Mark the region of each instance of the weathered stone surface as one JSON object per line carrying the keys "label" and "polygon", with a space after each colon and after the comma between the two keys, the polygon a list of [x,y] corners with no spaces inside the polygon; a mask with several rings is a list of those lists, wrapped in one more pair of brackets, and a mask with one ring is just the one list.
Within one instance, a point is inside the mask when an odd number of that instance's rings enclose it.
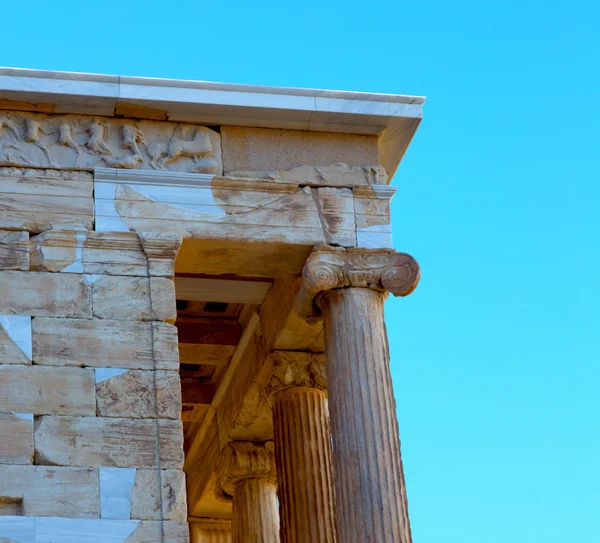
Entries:
{"label": "weathered stone surface", "polygon": [[395,187],[384,185],[373,185],[369,187],[353,187],[354,194],[355,216],[358,247],[377,248],[391,248],[393,243],[392,236],[392,226],[390,220],[390,203],[396,191]]}
{"label": "weathered stone surface", "polygon": [[165,323],[133,322],[106,320],[61,319],[38,317],[33,319],[33,359],[36,364],[102,367],[113,367],[131,369],[153,369],[178,370],[177,329],[173,326]]}
{"label": "weathered stone surface", "polygon": [[148,371],[130,370],[121,374],[96,383],[96,397],[99,416],[110,417],[143,418],[165,418],[178,419],[181,411],[181,386],[178,372],[172,371]]}
{"label": "weathered stone surface", "polygon": [[90,287],[85,278],[74,274],[60,274],[13,271],[0,271],[0,314],[13,314],[39,316],[78,317],[87,318],[91,317],[91,302]]}
{"label": "weathered stone surface", "polygon": [[185,474],[178,470],[143,470],[137,469],[135,480],[131,496],[131,518],[149,520],[187,520],[187,509],[185,479]]}
{"label": "weathered stone surface", "polygon": [[94,316],[103,319],[130,320],[153,320],[150,298],[150,283],[148,278],[139,277],[104,276],[95,280],[92,286],[92,293]]}
{"label": "weathered stone surface", "polygon": [[174,263],[182,243],[182,238],[179,234],[166,232],[158,232],[154,233],[140,232],[139,237],[141,243],[148,260],[148,271],[150,276],[161,277],[161,276],[173,278],[174,274]]}
{"label": "weathered stone surface", "polygon": [[33,270],[42,271],[81,273],[97,275],[111,275],[148,276],[148,262],[137,235],[130,232],[93,232],[82,230],[65,229],[47,231],[31,239],[31,266]]}
{"label": "weathered stone surface", "polygon": [[[95,519],[82,519],[59,517],[35,517],[35,543],[78,543],[82,542],[89,543],[124,543],[139,526],[139,521],[129,520]],[[160,539],[148,540],[148,543],[159,543]]]}
{"label": "weathered stone surface", "polygon": [[29,233],[22,231],[6,231],[0,230],[0,269],[9,270],[29,270]]}
{"label": "weathered stone surface", "polygon": [[172,543],[189,543],[189,527],[187,522],[181,521],[164,521],[162,524],[163,537],[162,541]]}
{"label": "weathered stone surface", "polygon": [[275,463],[273,453],[273,443],[259,444],[248,442],[231,442],[223,449],[217,472],[218,483],[223,492],[233,497],[233,542],[238,543],[249,541],[271,541],[275,543],[279,541],[279,517],[276,496],[276,484]]}
{"label": "weathered stone surface", "polygon": [[37,366],[3,365],[0,368],[0,412],[23,412],[37,414],[74,415],[94,415],[96,411],[94,395],[94,378],[92,370],[79,368],[53,368]]}
{"label": "weathered stone surface", "polygon": [[178,372],[170,371],[155,371],[157,412],[159,418],[179,419],[182,407],[182,393],[180,377]]}
{"label": "weathered stone surface", "polygon": [[271,170],[288,170],[306,165],[314,167],[324,167],[340,162],[353,166],[379,166],[377,136],[361,136],[355,135],[246,127],[223,126],[221,130],[224,170],[226,174],[238,171],[250,171],[263,172]]}
{"label": "weathered stone surface", "polygon": [[49,230],[54,225],[69,225],[92,229],[94,215],[92,194],[93,188],[92,174],[82,172],[13,168],[0,167],[0,197],[2,201],[0,212],[0,228],[19,229],[35,232]]}
{"label": "weathered stone surface", "polygon": [[81,255],[79,255],[79,266],[73,266],[77,259],[78,239],[77,234],[84,235],[85,230],[78,231],[71,229],[69,230],[50,230],[31,238],[31,269],[36,271],[51,272],[57,272],[71,268],[76,268],[75,272],[80,273],[83,271],[81,264]]}
{"label": "weathered stone surface", "polygon": [[133,533],[126,539],[124,543],[189,543],[189,529],[187,523],[182,521],[138,521],[139,524]]}
{"label": "weathered stone surface", "polygon": [[[216,205],[205,211],[205,206],[191,206],[184,203],[172,203],[167,193],[154,194],[140,185],[129,185],[123,182],[116,187],[116,195],[111,205],[113,209],[105,210],[97,207],[97,215],[102,217],[101,213],[120,217],[126,228],[137,232],[152,231],[165,231],[179,234],[184,238],[195,237],[225,241],[287,243],[298,244],[317,245],[325,242],[322,225],[315,200],[309,187],[300,188],[296,185],[283,186],[284,194],[278,185],[268,182],[260,183],[265,191],[270,184],[276,185],[269,190],[274,194],[268,204],[252,206],[250,211],[226,213]],[[188,187],[189,199],[199,198],[197,191],[213,190],[209,187],[199,188]],[[247,182],[239,180],[227,180],[228,184],[242,184]]]}
{"label": "weathered stone surface", "polygon": [[345,247],[352,247],[356,246],[356,229],[354,215],[354,200],[352,191],[347,188],[337,188],[323,187],[325,188],[312,189],[318,193],[319,208],[325,236],[328,245],[337,245]]}
{"label": "weathered stone surface", "polygon": [[18,315],[0,315],[0,364],[31,364],[32,352],[32,342],[31,317]]}
{"label": "weathered stone surface", "polygon": [[[34,451],[33,434],[33,416],[29,417],[25,415],[18,415],[2,413],[0,416],[0,464],[32,464]],[[0,479],[0,497],[0,501],[2,500],[3,484],[4,480]],[[0,504],[0,512],[2,508]]]}
{"label": "weathered stone surface", "polygon": [[76,518],[85,517],[100,517],[100,507],[98,471],[93,469],[65,467],[29,466],[0,465],[0,515],[3,514],[2,497],[18,495],[22,497],[20,505],[20,514],[26,516],[51,516]]}
{"label": "weathered stone surface", "polygon": [[[278,480],[278,493],[283,541],[338,542],[335,519],[335,505],[333,485],[331,438],[326,393],[316,388],[301,386],[281,390],[274,395],[273,419],[275,439],[275,450]],[[297,373],[292,369],[291,373],[296,374],[291,380],[305,386],[314,378],[311,374],[297,380]]]}
{"label": "weathered stone surface", "polygon": [[232,176],[263,180],[267,179],[279,182],[295,183],[317,187],[360,187],[387,183],[387,176],[382,166],[352,166],[341,162],[321,167],[309,166],[301,166],[287,170],[253,171],[233,171],[228,173]]}
{"label": "weathered stone surface", "polygon": [[149,279],[150,283],[151,309],[152,309],[152,319],[171,323],[174,323],[177,316],[175,283],[172,279],[165,277],[152,277]]}
{"label": "weathered stone surface", "polygon": [[128,320],[151,320],[174,321],[176,317],[176,311],[175,288],[172,280],[162,277],[155,277],[151,278],[139,277],[104,276],[93,282],[92,289],[94,316],[103,319]]}
{"label": "weathered stone surface", "polygon": [[52,116],[40,114],[19,112],[1,112],[0,119],[6,130],[0,132],[3,152],[0,156],[0,165],[43,167],[88,170],[100,167],[155,169],[166,169],[174,171],[190,171],[206,173],[221,173],[221,148],[219,134],[205,127],[172,123],[130,120],[73,115],[65,116]]}
{"label": "weathered stone surface", "polygon": [[[35,464],[45,465],[129,467],[146,468],[181,469],[183,462],[183,433],[180,421],[164,420],[128,419],[92,417],[59,417],[43,416],[37,422],[35,432]],[[159,443],[157,448],[157,434]]]}
{"label": "weathered stone surface", "polygon": [[296,301],[296,308],[299,314],[305,318],[314,320],[319,310],[314,298],[322,292],[349,287],[369,288],[383,292],[389,291],[395,296],[407,296],[416,288],[420,279],[420,271],[418,263],[412,256],[389,249],[379,249],[373,250],[358,248],[321,247],[310,255],[303,270],[303,284]]}
{"label": "weathered stone surface", "polygon": [[[325,292],[322,301],[327,362],[329,405],[331,412],[334,475],[337,503],[337,518],[340,541],[354,543],[371,540],[383,543],[408,543],[412,542],[408,512],[405,484],[400,453],[399,434],[389,366],[389,354],[383,312],[384,293],[366,288],[342,288]],[[364,522],[365,517],[373,520],[368,523]]]}

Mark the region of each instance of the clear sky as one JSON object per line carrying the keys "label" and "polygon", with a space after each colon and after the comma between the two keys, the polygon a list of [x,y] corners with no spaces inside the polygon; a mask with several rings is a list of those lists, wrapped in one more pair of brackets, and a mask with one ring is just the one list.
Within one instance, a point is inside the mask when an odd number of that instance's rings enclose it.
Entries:
{"label": "clear sky", "polygon": [[600,543],[600,286],[600,190],[599,161],[600,83],[599,8],[595,2],[521,1],[372,1],[268,2],[38,1],[3,4],[0,64],[6,66],[422,95],[426,95],[425,118],[393,182],[399,189],[392,207],[396,249],[414,254],[422,266],[422,281],[416,292],[406,299],[390,300],[386,308],[414,543]]}

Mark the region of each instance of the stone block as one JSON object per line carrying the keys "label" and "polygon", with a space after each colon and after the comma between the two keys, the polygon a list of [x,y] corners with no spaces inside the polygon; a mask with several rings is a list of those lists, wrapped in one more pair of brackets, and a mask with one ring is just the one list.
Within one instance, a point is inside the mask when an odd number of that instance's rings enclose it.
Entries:
{"label": "stone block", "polygon": [[83,273],[97,275],[111,275],[148,276],[148,262],[137,235],[131,232],[93,232],[82,230],[50,230],[32,238],[30,243],[31,261],[31,269],[38,271],[44,271],[78,273]]}
{"label": "stone block", "polygon": [[175,371],[155,371],[156,389],[157,416],[160,418],[179,419],[181,414],[182,405],[181,384],[179,373]]}
{"label": "stone block", "polygon": [[223,155],[224,174],[241,171],[287,170],[305,165],[322,167],[341,162],[353,166],[379,166],[377,136],[341,134],[247,127],[222,126],[221,131]]}
{"label": "stone block", "polygon": [[319,208],[325,236],[327,244],[348,247],[356,246],[356,237],[354,211],[354,200],[352,190],[347,188],[338,188],[325,187],[317,189],[311,189],[318,193]]}
{"label": "stone block", "polygon": [[176,315],[176,303],[174,282],[170,279],[162,277],[155,277],[149,278],[139,277],[104,276],[94,281],[92,289],[94,316],[103,319],[130,320],[157,320],[174,322]]}
{"label": "stone block", "polygon": [[[139,521],[129,520],[94,519],[79,519],[59,517],[35,517],[35,543],[123,543],[138,540],[129,540],[131,536],[139,526]],[[162,543],[157,539],[148,539],[145,543]]]}
{"label": "stone block", "polygon": [[76,518],[85,517],[100,517],[99,481],[97,469],[63,467],[0,465],[0,516],[3,510],[2,499],[5,496],[19,495],[21,497],[20,512],[23,516],[56,516]]}
{"label": "stone block", "polygon": [[34,435],[35,443],[35,463],[39,465],[54,465],[96,467],[103,466],[111,467],[181,469],[183,462],[183,433],[181,421],[90,417],[61,417],[43,416],[37,422]]}
{"label": "stone block", "polygon": [[153,320],[150,296],[150,282],[148,278],[142,277],[102,276],[94,281],[92,288],[92,295],[94,316],[103,319],[128,320]]}
{"label": "stone block", "polygon": [[19,315],[91,318],[91,302],[90,285],[84,277],[76,274],[61,274],[37,272],[7,271],[0,271],[0,314],[15,314]]}
{"label": "stone block", "polygon": [[4,365],[0,367],[0,412],[24,412],[39,415],[44,414],[67,415],[95,415],[96,410],[95,401],[94,375],[93,370],[80,368],[54,368],[37,366]]}
{"label": "stone block", "polygon": [[152,319],[165,322],[174,323],[177,317],[175,284],[172,279],[164,277],[150,277],[151,304],[152,308]]}
{"label": "stone block", "polygon": [[100,371],[96,369],[96,396],[98,415],[106,417],[151,418],[165,418],[178,419],[181,411],[181,386],[178,373],[174,371],[148,371],[130,370],[100,381],[98,377]]}
{"label": "stone block", "polygon": [[187,523],[183,521],[134,521],[140,523],[136,529],[124,543],[189,543],[189,528]]}
{"label": "stone block", "polygon": [[29,270],[29,233],[22,231],[6,231],[0,230],[0,269],[9,270]]}
{"label": "stone block", "polygon": [[186,520],[187,516],[186,488],[185,483],[185,473],[178,470],[137,470],[135,481],[131,495],[131,518],[147,520]]}
{"label": "stone block", "polygon": [[36,364],[102,367],[113,367],[129,369],[152,369],[177,370],[179,366],[178,355],[177,328],[166,323],[132,322],[94,319],[90,320],[78,319],[64,319],[37,317],[33,319],[33,359]]}
{"label": "stone block", "polygon": [[93,178],[90,173],[82,172],[0,167],[0,196],[3,205],[0,211],[0,228],[26,230],[30,232],[39,232],[51,229],[53,225],[68,226],[77,226],[88,229],[93,227],[94,212],[93,207]]}
{"label": "stone block", "polygon": [[[0,464],[32,464],[34,452],[33,431],[33,416],[29,416],[20,414],[2,413],[0,416]],[[4,482],[1,478],[0,488],[4,489]],[[0,495],[0,512],[2,508],[1,506],[2,496]],[[0,490],[1,495],[4,490]]]}

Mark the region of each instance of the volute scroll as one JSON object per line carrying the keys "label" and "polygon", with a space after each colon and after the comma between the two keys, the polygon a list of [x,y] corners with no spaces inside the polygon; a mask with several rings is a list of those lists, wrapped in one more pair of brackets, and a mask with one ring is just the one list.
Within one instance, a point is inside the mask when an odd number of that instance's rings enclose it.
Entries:
{"label": "volute scroll", "polygon": [[415,290],[420,278],[420,269],[416,260],[410,255],[387,249],[377,249],[318,247],[308,258],[303,270],[303,283],[296,301],[297,312],[306,320],[314,320],[320,316],[319,299],[328,291],[341,288],[368,288],[382,292],[390,292],[395,296],[406,296]]}

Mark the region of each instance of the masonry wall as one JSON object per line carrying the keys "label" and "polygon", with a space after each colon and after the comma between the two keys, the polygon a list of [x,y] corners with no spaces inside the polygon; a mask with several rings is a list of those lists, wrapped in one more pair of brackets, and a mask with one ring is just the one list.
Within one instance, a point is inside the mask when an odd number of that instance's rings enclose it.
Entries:
{"label": "masonry wall", "polygon": [[[313,246],[328,244],[344,247],[390,247],[389,203],[393,194],[379,160],[377,137],[238,127],[209,128],[170,122],[0,111],[0,543],[188,543],[188,535],[178,354],[173,263],[183,236],[188,246],[185,272],[289,278],[298,275]],[[196,530],[195,539],[219,537],[228,531],[219,523]]]}
{"label": "masonry wall", "polygon": [[91,173],[1,168],[0,175],[1,200],[0,229],[0,543],[185,543],[189,541],[180,415],[181,405],[176,328],[171,323],[175,317],[175,291],[169,266],[151,266],[137,233],[93,233],[92,177]]}

